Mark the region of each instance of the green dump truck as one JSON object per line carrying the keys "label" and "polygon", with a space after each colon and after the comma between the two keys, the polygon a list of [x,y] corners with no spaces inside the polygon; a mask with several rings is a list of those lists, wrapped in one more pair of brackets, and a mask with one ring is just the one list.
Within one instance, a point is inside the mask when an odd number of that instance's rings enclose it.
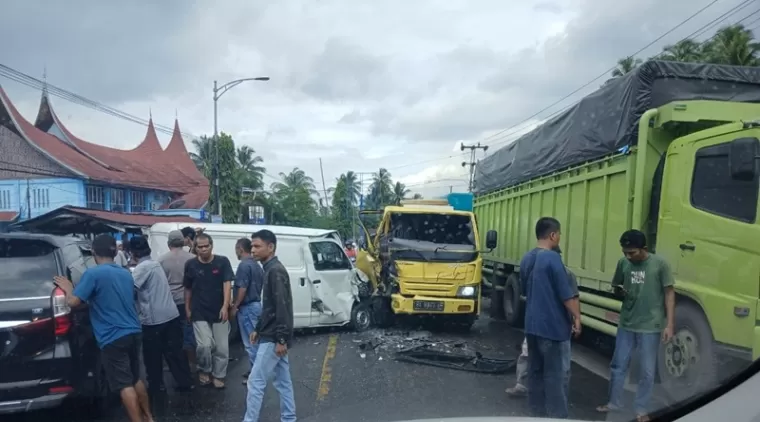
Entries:
{"label": "green dump truck", "polygon": [[498,247],[484,258],[485,283],[495,287],[492,303],[513,327],[521,324],[524,317],[524,301],[518,280],[520,258],[535,245],[534,224],[540,216],[554,216],[562,222],[562,259],[578,278],[584,326],[614,337],[621,304],[613,295],[610,282],[621,252],[618,240],[624,231],[635,227],[647,234],[651,250],[667,259],[673,269],[677,294],[675,340],[662,346],[658,362],[658,379],[675,398],[691,397],[717,382],[728,371],[718,369],[737,358],[749,361],[760,357],[760,222],[758,216],[760,130],[760,68],[650,61],[626,76],[609,82],[568,110],[481,161],[476,174],[475,214],[482,233],[495,229],[499,237]]}

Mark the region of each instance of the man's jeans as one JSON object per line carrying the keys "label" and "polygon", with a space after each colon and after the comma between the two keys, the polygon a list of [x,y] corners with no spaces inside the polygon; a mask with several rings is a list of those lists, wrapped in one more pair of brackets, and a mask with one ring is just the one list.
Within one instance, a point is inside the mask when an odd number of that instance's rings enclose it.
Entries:
{"label": "man's jeans", "polygon": [[564,341],[556,341],[532,335],[526,335],[529,353],[528,360],[528,402],[533,417],[568,418],[568,391],[571,363],[571,347],[570,340]]}
{"label": "man's jeans", "polygon": [[633,350],[637,348],[639,360],[639,380],[634,405],[634,409],[637,414],[646,414],[652,394],[658,352],[660,344],[660,333],[636,333],[619,327],[617,331],[614,353],[610,367],[611,371],[608,408],[619,409],[623,407],[622,399],[625,381]]}
{"label": "man's jeans", "polygon": [[248,378],[246,405],[246,411],[242,422],[258,422],[264,394],[268,381],[274,376],[273,384],[280,396],[281,422],[296,422],[296,411],[293,386],[289,369],[288,354],[281,358],[275,354],[275,342],[262,342],[259,346],[251,372]]}
{"label": "man's jeans", "polygon": [[197,347],[196,352],[197,366],[199,371],[206,374],[210,373],[215,379],[222,380],[226,377],[227,368],[229,359],[229,335],[230,327],[228,322],[220,322],[214,323],[203,321],[193,321],[193,328]]}
{"label": "man's jeans", "polygon": [[240,305],[237,316],[237,320],[242,341],[249,358],[249,362],[252,368],[255,360],[258,348],[258,343],[252,345],[250,342],[250,334],[254,331],[262,311],[261,302],[252,302],[241,306]]}

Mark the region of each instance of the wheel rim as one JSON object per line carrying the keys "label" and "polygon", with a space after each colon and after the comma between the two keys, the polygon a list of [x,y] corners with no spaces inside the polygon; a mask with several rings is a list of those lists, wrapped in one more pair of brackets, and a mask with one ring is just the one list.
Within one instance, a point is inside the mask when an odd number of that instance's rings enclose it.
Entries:
{"label": "wheel rim", "polygon": [[508,285],[508,288],[505,288],[504,293],[504,304],[505,316],[510,320],[514,314],[514,306],[513,301],[515,294],[514,290],[511,285]]}
{"label": "wheel rim", "polygon": [[687,328],[681,328],[673,337],[670,342],[665,344],[664,353],[664,362],[668,375],[675,379],[686,381],[686,378],[691,378],[695,373],[695,368],[697,368],[700,362],[699,343],[697,336],[692,331]]}
{"label": "wheel rim", "polygon": [[369,312],[365,310],[359,310],[356,314],[356,325],[363,328],[369,326],[370,319]]}

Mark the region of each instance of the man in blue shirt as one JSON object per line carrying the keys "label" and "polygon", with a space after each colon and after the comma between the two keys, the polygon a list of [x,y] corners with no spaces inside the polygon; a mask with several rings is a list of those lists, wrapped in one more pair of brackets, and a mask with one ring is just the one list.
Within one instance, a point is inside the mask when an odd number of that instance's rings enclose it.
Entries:
{"label": "man in blue shirt", "polygon": [[529,353],[528,400],[531,411],[535,417],[568,418],[568,390],[571,360],[570,338],[572,333],[579,336],[581,328],[579,301],[577,296],[571,287],[565,267],[559,255],[555,250],[560,244],[560,222],[552,217],[541,217],[536,224],[537,248],[527,253],[521,262],[520,271],[524,274],[521,281],[526,293],[526,306],[525,331]]}
{"label": "man in blue shirt", "polygon": [[132,422],[153,421],[146,389],[140,378],[139,355],[141,339],[141,327],[135,307],[133,284],[133,278],[128,270],[113,262],[117,252],[117,245],[115,239],[109,235],[99,235],[93,241],[92,250],[95,261],[98,265],[85,271],[76,287],[66,277],[55,276],[55,284],[65,292],[69,307],[76,307],[87,301],[89,308],[89,315],[96,341],[101,349],[101,358],[107,381],[112,391],[119,391],[123,403]]}
{"label": "man in blue shirt", "polygon": [[[231,318],[236,317],[244,346],[249,358],[250,366],[252,369],[259,346],[250,342],[250,335],[255,329],[261,314],[261,297],[264,275],[264,271],[262,267],[251,255],[252,241],[246,238],[240,238],[236,244],[236,254],[240,262],[237,268],[234,285],[235,292],[233,302],[231,306]],[[247,386],[247,379],[250,374],[250,370],[243,375],[246,379],[243,383]]]}

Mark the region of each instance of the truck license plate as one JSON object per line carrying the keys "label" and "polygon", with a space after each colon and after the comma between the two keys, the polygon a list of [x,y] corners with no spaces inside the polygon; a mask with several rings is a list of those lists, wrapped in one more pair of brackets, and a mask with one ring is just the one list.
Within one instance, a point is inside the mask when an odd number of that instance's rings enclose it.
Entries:
{"label": "truck license plate", "polygon": [[444,302],[440,301],[419,301],[415,300],[413,303],[413,309],[416,311],[444,311]]}

